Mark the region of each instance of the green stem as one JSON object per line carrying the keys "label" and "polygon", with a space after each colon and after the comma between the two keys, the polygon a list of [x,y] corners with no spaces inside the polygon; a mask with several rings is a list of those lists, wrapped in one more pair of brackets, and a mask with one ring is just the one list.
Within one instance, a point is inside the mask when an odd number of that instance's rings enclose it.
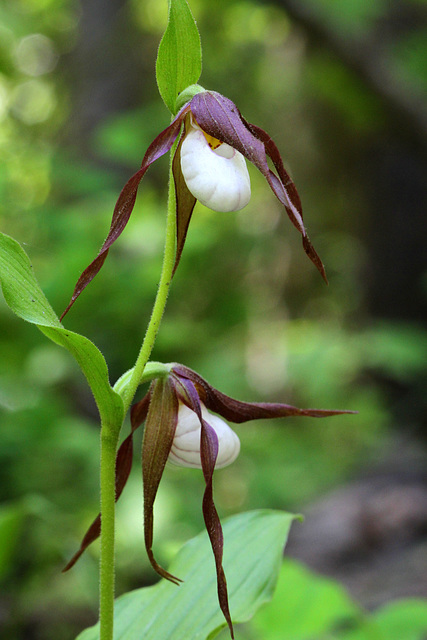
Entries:
{"label": "green stem", "polygon": [[[115,461],[120,430],[122,425],[103,424],[101,430],[101,469],[100,474],[101,496],[101,546],[100,569],[100,640],[113,640],[114,606],[115,563]],[[140,351],[134,367],[130,374],[129,382],[125,376],[124,381],[126,385],[121,394],[124,404],[124,415],[126,415],[135,395],[137,388],[143,378],[144,370],[152,351],[166,304],[171,282],[175,257],[176,215],[176,205],[174,184],[172,172],[172,161],[177,143],[171,149],[170,173],[165,245],[162,269],[156,297],[150,319]]]}
{"label": "green stem", "polygon": [[112,640],[113,636],[114,612],[115,572],[114,566],[115,562],[115,463],[117,447],[121,425],[115,425],[103,424],[101,428],[101,452],[100,475],[101,503],[101,543],[100,566],[100,640]]}
{"label": "green stem", "polygon": [[166,225],[166,236],[162,269],[156,297],[151,316],[139,354],[135,364],[131,378],[126,388],[123,393],[123,400],[126,414],[132,402],[150,356],[157,336],[165,308],[170,287],[175,259],[176,215],[176,201],[174,184],[172,170],[172,161],[176,149],[177,143],[175,143],[171,150],[167,220]]}

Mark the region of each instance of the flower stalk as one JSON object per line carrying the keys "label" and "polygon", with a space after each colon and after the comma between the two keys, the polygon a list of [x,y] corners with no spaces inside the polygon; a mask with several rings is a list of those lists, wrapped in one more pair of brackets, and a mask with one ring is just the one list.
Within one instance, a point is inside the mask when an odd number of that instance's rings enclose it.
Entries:
{"label": "flower stalk", "polygon": [[115,573],[115,501],[116,497],[115,486],[116,453],[121,425],[107,425],[103,424],[101,428],[100,482],[102,523],[101,530],[101,542],[99,576],[99,608],[100,630],[100,640],[112,640],[113,636],[114,616]]}

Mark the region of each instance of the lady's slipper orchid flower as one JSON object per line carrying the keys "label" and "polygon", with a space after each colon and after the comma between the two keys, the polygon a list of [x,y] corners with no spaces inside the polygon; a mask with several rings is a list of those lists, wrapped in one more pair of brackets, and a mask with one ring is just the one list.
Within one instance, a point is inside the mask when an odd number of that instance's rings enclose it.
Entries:
{"label": "lady's slipper orchid flower", "polygon": [[[180,110],[169,126],[157,136],[148,148],[140,168],[125,185],[116,203],[108,235],[97,257],[83,272],[76,285],[70,302],[60,319],[66,314],[80,294],[100,270],[111,246],[122,233],[129,219],[135,203],[139,183],[152,163],[168,152],[182,132],[173,160],[173,172],[176,195],[177,239],[174,271],[178,267],[192,213],[197,199],[207,206],[217,211],[234,211],[246,206],[250,197],[250,185],[244,158],[255,165],[263,175],[275,195],[284,207],[292,223],[301,234],[304,250],[326,280],[324,266],[308,238],[303,221],[301,203],[296,187],[284,168],[281,156],[275,144],[265,131],[245,120],[234,103],[217,92],[206,91],[196,85],[192,97]],[[268,159],[272,160],[276,173],[269,168]]]}
{"label": "lady's slipper orchid flower", "polygon": [[[299,416],[324,417],[353,412],[330,410],[302,409],[286,404],[241,402],[221,393],[195,372],[181,364],[165,365],[165,375],[153,380],[147,394],[131,409],[131,433],[123,442],[118,451],[116,461],[116,500],[120,497],[130,473],[133,454],[133,432],[145,421],[145,427],[142,448],[142,463],[144,507],[144,527],[145,545],[150,562],[159,575],[177,584],[182,580],[172,575],[158,564],[152,551],[153,539],[153,507],[160,481],[167,462],[202,469],[206,485],[202,503],[203,516],[212,547],[216,565],[218,597],[220,606],[233,637],[233,629],[229,610],[227,586],[222,564],[223,548],[223,535],[220,521],[213,499],[213,469],[231,464],[238,455],[241,446],[237,436],[217,414],[229,422],[242,423],[252,420]],[[63,571],[70,569],[85,550],[100,535],[100,515],[98,515],[87,532],[78,550]],[[188,442],[183,446],[182,439]]]}

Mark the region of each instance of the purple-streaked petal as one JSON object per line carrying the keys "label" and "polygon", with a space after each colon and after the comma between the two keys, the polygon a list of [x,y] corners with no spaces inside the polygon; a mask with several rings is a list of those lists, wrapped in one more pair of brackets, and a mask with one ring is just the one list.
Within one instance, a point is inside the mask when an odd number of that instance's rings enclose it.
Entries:
{"label": "purple-streaked petal", "polygon": [[152,382],[151,389],[151,401],[145,426],[142,450],[142,463],[144,506],[144,534],[146,550],[151,564],[155,571],[161,576],[178,585],[181,580],[169,573],[158,564],[154,557],[152,549],[153,541],[153,507],[158,488],[172,445],[177,423],[178,407],[178,399],[171,378],[160,378]]}
{"label": "purple-streaked petal", "polygon": [[83,272],[77,282],[69,304],[61,316],[61,321],[81,293],[102,268],[110,247],[122,233],[131,215],[135,202],[139,185],[146,172],[152,163],[168,152],[179,134],[183,121],[189,109],[188,104],[178,114],[169,126],[157,136],[148,148],[142,162],[140,169],[131,177],[122,190],[116,203],[109,232],[107,237],[97,257]]}
{"label": "purple-streaked petal", "polygon": [[291,221],[302,235],[303,246],[304,250],[321,274],[326,283],[328,282],[324,266],[319,256],[307,236],[303,222],[301,201],[295,185],[283,166],[283,162],[279,150],[269,135],[262,129],[249,123],[243,117],[242,120],[253,134],[264,143],[266,153],[271,159],[276,169],[280,179],[280,183],[278,185],[276,176],[270,170],[270,177],[273,181],[269,183],[275,194],[285,207]]}
{"label": "purple-streaked petal", "polygon": [[[116,456],[115,475],[115,497],[116,503],[119,498],[126,484],[130,474],[133,457],[133,433],[144,421],[147,415],[150,399],[150,395],[148,394],[132,408],[131,417],[131,432],[123,442],[120,447]],[[86,533],[81,543],[79,550],[74,555],[63,570],[65,572],[72,568],[77,561],[89,545],[98,538],[101,532],[101,517],[99,513]]]}
{"label": "purple-streaked petal", "polygon": [[181,168],[181,157],[180,159],[181,147],[184,139],[184,135],[180,141],[174,156],[172,168],[175,185],[176,201],[176,221],[177,225],[176,232],[176,251],[175,262],[173,270],[174,275],[179,263],[186,238],[193,210],[196,203],[196,199],[189,190],[183,176]]}
{"label": "purple-streaked petal", "polygon": [[[265,131],[247,122],[241,115],[236,105],[229,99],[216,92],[208,91],[197,94],[191,101],[191,111],[198,124],[206,133],[236,149],[258,168],[266,179],[274,194],[285,207],[290,220],[302,235],[303,245],[304,250],[326,281],[325,269],[319,257],[308,238],[303,219],[301,203],[295,185],[285,170],[279,151],[274,143]],[[267,155],[270,157],[278,173],[278,177],[269,169]]]}
{"label": "purple-streaked petal", "polygon": [[213,475],[219,447],[218,440],[215,430],[203,419],[199,396],[196,387],[190,379],[177,379],[176,390],[181,400],[198,415],[201,426],[201,436],[200,447],[202,468],[206,486],[203,498],[202,507],[205,524],[210,539],[215,561],[217,577],[217,588],[219,604],[228,625],[232,638],[234,638],[233,626],[229,609],[227,583],[222,563],[224,542],[221,523],[213,499]]}
{"label": "purple-streaked petal", "polygon": [[217,577],[217,588],[219,604],[228,625],[231,634],[231,638],[234,638],[233,627],[229,609],[227,583],[222,563],[224,542],[221,523],[214,503],[213,494],[213,474],[218,453],[218,440],[215,431],[206,421],[202,420],[201,441],[201,453],[202,467],[206,485],[202,505],[204,519],[207,531],[210,539],[215,561]]}
{"label": "purple-streaked petal", "polygon": [[172,370],[177,377],[182,379],[184,384],[185,379],[192,381],[196,388],[201,401],[205,404],[208,409],[220,415],[231,422],[237,423],[241,423],[257,419],[266,419],[297,416],[320,417],[326,417],[344,414],[351,414],[356,413],[351,411],[337,410],[307,409],[302,409],[291,405],[280,403],[243,402],[234,399],[222,393],[213,387],[197,373],[190,369],[182,365],[175,365]]}

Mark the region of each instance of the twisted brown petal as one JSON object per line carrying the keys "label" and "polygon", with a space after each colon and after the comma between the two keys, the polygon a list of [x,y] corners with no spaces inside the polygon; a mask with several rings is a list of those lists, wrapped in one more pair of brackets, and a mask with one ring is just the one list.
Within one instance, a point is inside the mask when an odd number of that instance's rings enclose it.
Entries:
{"label": "twisted brown petal", "polygon": [[243,402],[234,399],[222,393],[213,387],[197,373],[190,369],[182,365],[174,365],[173,372],[178,378],[190,380],[194,383],[201,401],[205,404],[208,409],[235,423],[241,423],[257,419],[266,419],[295,416],[321,417],[325,417],[343,414],[353,414],[353,411],[337,410],[307,409],[302,409],[291,405],[280,403]]}
{"label": "twisted brown petal", "polygon": [[203,516],[213,551],[216,566],[218,601],[229,628],[232,640],[234,636],[233,627],[229,609],[227,583],[222,563],[224,542],[221,523],[213,500],[213,475],[219,447],[216,432],[202,416],[201,407],[198,392],[192,381],[188,379],[179,379],[176,388],[178,394],[183,402],[198,415],[201,426],[201,445],[200,449],[203,474],[206,485],[202,503]]}
{"label": "twisted brown petal", "polygon": [[[268,134],[260,128],[247,122],[241,115],[235,104],[227,98],[216,92],[207,91],[197,94],[191,101],[191,111],[199,125],[205,132],[236,149],[255,165],[264,176],[273,192],[286,209],[289,218],[301,234],[304,250],[327,283],[325,270],[320,258],[308,238],[303,219],[301,203],[296,187],[284,168],[280,153]],[[269,169],[267,155],[270,157],[278,173],[278,177]]]}
{"label": "twisted brown petal", "polygon": [[77,282],[69,304],[61,316],[61,321],[81,293],[102,268],[110,247],[122,233],[131,215],[135,202],[139,185],[150,165],[170,150],[179,133],[186,114],[189,110],[188,104],[178,114],[169,126],[157,136],[148,148],[142,162],[140,169],[131,177],[122,190],[116,203],[109,232],[107,237],[97,257],[83,272]]}
{"label": "twisted brown petal", "polygon": [[152,382],[151,389],[152,397],[145,426],[142,450],[142,462],[144,505],[144,533],[146,549],[151,565],[159,575],[178,585],[181,580],[169,573],[158,564],[154,557],[152,549],[153,539],[153,507],[158,488],[171,448],[177,424],[178,408],[178,401],[173,382],[170,378],[160,378]]}

